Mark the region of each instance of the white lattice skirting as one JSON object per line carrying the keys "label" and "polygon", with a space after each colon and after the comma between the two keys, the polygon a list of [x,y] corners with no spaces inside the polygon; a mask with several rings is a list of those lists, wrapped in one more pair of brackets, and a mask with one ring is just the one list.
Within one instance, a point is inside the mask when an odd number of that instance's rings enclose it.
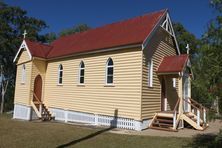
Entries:
{"label": "white lattice skirting", "polygon": [[[89,124],[93,125],[97,125],[113,127],[122,128],[127,129],[140,131],[148,127],[150,120],[138,121],[137,121],[133,119],[117,117],[102,115],[98,114],[94,114],[79,112],[74,111],[66,110],[55,108],[49,108],[50,112],[55,116],[55,120],[57,120],[67,122],[76,122]],[[30,106],[21,105],[19,104],[15,104],[14,107],[14,111],[13,118],[17,119],[30,120],[36,118],[34,113]]]}
{"label": "white lattice skirting", "polygon": [[135,130],[141,131],[143,129],[147,128],[150,120],[145,120],[141,122],[142,121],[137,121],[133,119],[117,117],[103,115],[97,114],[92,114],[80,112],[66,110],[54,108],[49,108],[50,112],[52,112],[55,117],[55,120],[58,120],[66,122],[77,122],[90,124],[94,125],[98,125],[105,126],[121,128]]}

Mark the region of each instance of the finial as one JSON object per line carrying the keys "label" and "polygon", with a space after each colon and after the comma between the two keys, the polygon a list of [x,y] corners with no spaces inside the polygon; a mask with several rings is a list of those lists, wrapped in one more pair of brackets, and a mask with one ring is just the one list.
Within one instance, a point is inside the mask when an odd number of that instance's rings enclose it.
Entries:
{"label": "finial", "polygon": [[189,54],[190,48],[188,43],[186,47],[187,51],[187,54]]}
{"label": "finial", "polygon": [[25,39],[27,34],[26,30],[24,30],[23,37],[23,39]]}

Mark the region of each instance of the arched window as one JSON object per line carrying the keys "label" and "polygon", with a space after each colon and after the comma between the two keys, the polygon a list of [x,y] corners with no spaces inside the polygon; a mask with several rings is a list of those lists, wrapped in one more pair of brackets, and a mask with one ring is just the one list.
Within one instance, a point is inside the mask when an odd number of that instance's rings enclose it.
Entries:
{"label": "arched window", "polygon": [[84,84],[84,76],[85,72],[84,69],[85,71],[85,66],[83,61],[81,61],[79,67],[79,82],[80,84]]}
{"label": "arched window", "polygon": [[113,78],[114,66],[112,58],[110,58],[107,60],[106,67],[106,84],[112,84],[113,82]]}
{"label": "arched window", "polygon": [[25,83],[26,79],[26,67],[24,63],[22,66],[21,82],[21,83]]}
{"label": "arched window", "polygon": [[63,78],[63,67],[61,63],[58,68],[58,84],[62,84]]}

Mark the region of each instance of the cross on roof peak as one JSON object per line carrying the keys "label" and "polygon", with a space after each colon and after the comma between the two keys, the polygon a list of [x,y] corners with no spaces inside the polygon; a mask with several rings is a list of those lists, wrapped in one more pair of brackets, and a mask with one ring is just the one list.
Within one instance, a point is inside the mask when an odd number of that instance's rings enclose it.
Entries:
{"label": "cross on roof peak", "polygon": [[187,54],[189,54],[190,48],[188,43],[186,47],[187,51]]}
{"label": "cross on roof peak", "polygon": [[25,39],[27,34],[26,30],[24,30],[23,37],[23,39]]}

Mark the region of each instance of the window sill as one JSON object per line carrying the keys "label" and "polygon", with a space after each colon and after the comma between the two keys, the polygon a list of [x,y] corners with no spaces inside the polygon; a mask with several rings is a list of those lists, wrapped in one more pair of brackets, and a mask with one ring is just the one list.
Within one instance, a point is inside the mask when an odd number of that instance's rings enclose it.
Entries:
{"label": "window sill", "polygon": [[77,87],[85,87],[85,84],[77,84]]}
{"label": "window sill", "polygon": [[25,85],[25,82],[22,82],[19,84],[24,85]]}
{"label": "window sill", "polygon": [[63,86],[63,84],[57,84],[57,86]]}
{"label": "window sill", "polygon": [[115,87],[115,85],[113,84],[105,84],[104,87]]}

